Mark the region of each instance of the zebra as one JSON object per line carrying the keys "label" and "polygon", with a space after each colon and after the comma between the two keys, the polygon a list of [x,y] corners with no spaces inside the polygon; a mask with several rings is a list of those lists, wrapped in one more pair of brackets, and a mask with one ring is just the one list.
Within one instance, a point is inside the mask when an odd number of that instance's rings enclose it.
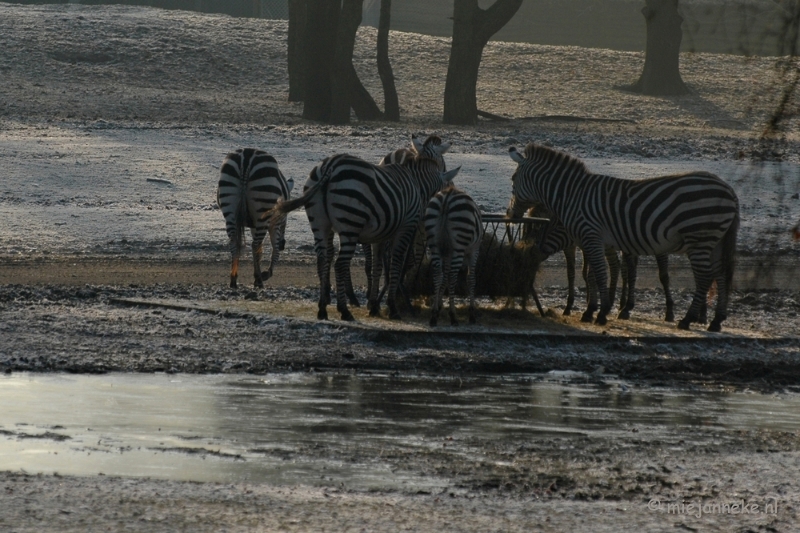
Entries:
{"label": "zebra", "polygon": [[548,147],[530,143],[521,154],[514,146],[509,149],[510,157],[519,164],[512,177],[512,197],[508,210],[509,215],[520,214],[530,206],[540,203],[555,214],[585,254],[600,292],[601,304],[596,323],[604,326],[611,307],[607,285],[607,272],[604,255],[606,245],[633,256],[686,253],[692,266],[696,286],[692,303],[684,318],[678,324],[679,329],[688,329],[691,323],[698,321],[702,307],[713,281],[717,281],[718,297],[715,316],[707,330],[717,332],[726,318],[729,295],[734,271],[736,240],[740,219],[738,198],[732,188],[717,176],[706,172],[696,172],[638,180],[628,180],[594,174],[578,159]]}
{"label": "zebra", "polygon": [[427,201],[457,174],[460,168],[444,172],[443,154],[451,147],[437,136],[430,136],[423,142],[413,135],[412,140],[416,154],[412,160],[403,165],[378,166],[348,154],[341,154],[329,157],[311,171],[301,197],[279,203],[263,216],[277,217],[304,206],[314,235],[320,290],[317,319],[326,320],[329,300],[331,250],[334,233],[339,233],[339,252],[335,265],[337,308],[343,320],[355,320],[346,303],[346,287],[350,279],[350,261],[359,242],[371,244],[373,263],[368,301],[370,316],[378,316],[380,308],[376,301],[378,283],[382,269],[383,252],[387,245],[391,247],[391,274],[389,282],[388,301],[390,318],[400,318],[395,303],[395,297],[403,260]]}
{"label": "zebra", "polygon": [[[285,216],[279,224],[270,225],[270,218],[261,217],[280,200],[287,200],[294,183],[291,178],[287,180],[279,169],[275,158],[263,151],[253,148],[240,148],[226,155],[222,163],[217,190],[217,203],[225,219],[231,257],[230,288],[237,288],[239,259],[244,237],[244,228],[249,227],[251,231],[254,266],[254,287],[263,289],[263,282],[270,278],[277,263],[280,251],[286,246],[284,236],[286,221]],[[268,230],[272,250],[269,269],[261,272],[261,257],[263,250],[263,241]]]}
{"label": "zebra", "polygon": [[[567,265],[568,287],[568,301],[563,314],[569,316],[574,300],[575,261],[576,247],[565,226],[555,219],[551,219],[542,232],[539,244],[539,250],[545,259],[560,251],[564,252]],[[621,264],[618,254],[613,248],[605,246],[605,255],[610,271],[610,280],[609,295],[611,301],[615,301],[616,286],[618,275],[622,272],[622,287],[620,299],[620,313],[618,318],[629,319],[634,303],[629,281],[631,272],[635,280],[638,257],[629,258],[627,254],[623,254],[623,260]],[[666,308],[665,321],[674,322],[674,301],[671,294],[667,254],[656,255],[659,278],[664,291]],[[597,288],[593,278],[590,274],[588,261],[584,257],[582,275],[587,288],[587,298],[588,306],[581,319],[584,322],[591,322],[597,309]],[[700,322],[704,323],[705,305],[701,312]]]}
{"label": "zebra", "polygon": [[[414,157],[416,152],[411,148],[403,147],[389,153],[380,159],[377,164],[380,166],[395,164],[403,165],[411,161]],[[361,247],[365,260],[365,270],[367,281],[367,294],[371,294],[372,274],[372,245],[367,243],[361,243]],[[388,246],[384,253],[383,263],[386,282],[379,292],[377,299],[377,304],[379,305],[388,288],[390,274],[389,270],[391,259]],[[346,282],[345,289],[345,293],[350,305],[359,308],[361,304],[356,296],[351,277]],[[398,290],[404,291],[403,286],[403,276],[407,269],[408,257],[411,253],[410,249],[406,258],[398,287]],[[327,251],[328,257],[332,257],[335,253],[334,244],[331,240]],[[330,286],[326,289],[330,292]]]}
{"label": "zebra", "polygon": [[424,220],[426,238],[434,279],[434,292],[430,325],[436,327],[441,306],[444,289],[443,278],[447,278],[449,290],[449,313],[452,326],[458,325],[455,313],[454,297],[458,275],[465,260],[468,266],[469,323],[473,325],[476,321],[475,295],[476,269],[480,245],[484,230],[480,210],[472,198],[466,193],[451,185],[434,195],[427,205]]}

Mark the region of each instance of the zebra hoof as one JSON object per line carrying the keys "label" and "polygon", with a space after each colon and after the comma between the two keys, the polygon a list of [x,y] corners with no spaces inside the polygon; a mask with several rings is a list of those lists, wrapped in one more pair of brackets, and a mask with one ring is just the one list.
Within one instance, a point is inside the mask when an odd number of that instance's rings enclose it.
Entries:
{"label": "zebra hoof", "polygon": [[354,296],[350,297],[348,297],[348,304],[354,307],[360,307],[361,305],[357,298]]}
{"label": "zebra hoof", "polygon": [[469,324],[473,325],[476,324],[477,320],[476,314],[474,312],[470,312],[469,317]]}
{"label": "zebra hoof", "polygon": [[564,316],[570,316],[571,314],[571,310],[567,309],[565,309],[562,314]]}
{"label": "zebra hoof", "polygon": [[380,315],[380,307],[376,305],[372,305],[374,306],[370,306],[369,315],[371,317],[379,317]]}
{"label": "zebra hoof", "polygon": [[624,309],[618,313],[618,319],[626,320],[630,319],[630,311]]}
{"label": "zebra hoof", "polygon": [[345,311],[341,311],[341,320],[350,322],[355,321],[355,320],[354,316],[347,310],[343,310]]}
{"label": "zebra hoof", "polygon": [[605,315],[598,315],[598,316],[595,322],[598,325],[603,326],[607,324],[607,319]]}
{"label": "zebra hoof", "polygon": [[264,287],[264,283],[260,280],[256,280],[254,283],[254,288],[259,289],[263,289]]}
{"label": "zebra hoof", "polygon": [[667,313],[665,317],[665,321],[668,322],[674,322],[675,318],[673,313]]}
{"label": "zebra hoof", "polygon": [[321,309],[318,311],[317,318],[319,320],[328,320],[328,315],[326,310],[325,309]]}
{"label": "zebra hoof", "polygon": [[230,284],[230,288],[232,289],[236,289],[237,287],[237,280],[235,277],[231,277]]}
{"label": "zebra hoof", "polygon": [[433,316],[430,319],[429,323],[431,327],[436,327],[438,323],[438,318]]}
{"label": "zebra hoof", "polygon": [[459,324],[459,322],[455,316],[451,314],[450,319],[451,326],[458,326]]}
{"label": "zebra hoof", "polygon": [[719,321],[715,320],[714,319],[707,329],[710,332],[721,332],[721,324]]}
{"label": "zebra hoof", "polygon": [[683,330],[689,330],[691,321],[685,318],[680,321],[679,322],[677,328]]}
{"label": "zebra hoof", "polygon": [[397,312],[392,312],[394,313],[390,313],[389,318],[392,320],[402,320],[402,316]]}
{"label": "zebra hoof", "polygon": [[593,312],[587,311],[582,315],[581,320],[581,322],[586,323],[591,323],[593,320]]}

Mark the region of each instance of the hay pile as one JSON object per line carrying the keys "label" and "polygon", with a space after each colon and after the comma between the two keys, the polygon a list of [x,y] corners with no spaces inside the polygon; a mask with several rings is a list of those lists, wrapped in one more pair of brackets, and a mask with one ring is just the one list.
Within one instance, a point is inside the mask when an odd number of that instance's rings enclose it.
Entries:
{"label": "hay pile", "polygon": [[[487,231],[482,240],[477,265],[476,296],[486,296],[492,298],[521,298],[525,306],[542,259],[534,239],[527,238],[515,243],[504,239],[499,241],[496,236]],[[415,265],[407,272],[404,281],[408,297],[419,297],[430,296],[434,293],[433,276],[430,260],[424,252],[424,235],[418,233],[414,246]],[[456,292],[457,296],[467,296],[466,278],[467,268],[465,264],[460,271]]]}

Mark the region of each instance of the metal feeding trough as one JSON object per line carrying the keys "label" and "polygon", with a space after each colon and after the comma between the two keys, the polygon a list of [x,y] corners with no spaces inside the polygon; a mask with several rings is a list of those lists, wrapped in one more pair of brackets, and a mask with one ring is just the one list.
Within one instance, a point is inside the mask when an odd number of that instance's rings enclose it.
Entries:
{"label": "metal feeding trough", "polygon": [[[526,216],[510,218],[503,214],[491,214],[482,214],[484,229],[484,237],[480,250],[477,266],[476,295],[493,297],[522,297],[524,302],[528,294],[532,295],[540,313],[545,314],[533,285],[540,258],[535,243],[542,227],[548,223],[550,219]],[[429,296],[433,294],[433,282],[430,270],[430,264],[425,252],[425,232],[418,232],[414,243],[413,264],[404,277],[406,297],[419,296]],[[466,295],[466,268],[462,268],[456,293]]]}

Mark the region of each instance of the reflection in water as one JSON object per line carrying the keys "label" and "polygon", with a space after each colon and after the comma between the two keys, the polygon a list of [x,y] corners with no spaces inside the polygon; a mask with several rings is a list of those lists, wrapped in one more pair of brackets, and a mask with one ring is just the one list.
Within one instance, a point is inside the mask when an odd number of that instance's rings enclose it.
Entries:
{"label": "reflection in water", "polygon": [[[588,383],[585,375],[555,373],[542,376],[485,377],[456,377],[314,374],[286,374],[265,376],[131,375],[80,376],[21,374],[0,377],[0,469],[71,474],[109,474],[205,481],[263,481],[280,484],[329,484],[333,480],[354,488],[430,489],[447,486],[447,480],[394,472],[378,458],[384,448],[418,450],[439,446],[442,438],[498,440],[528,440],[555,435],[612,435],[638,428],[644,431],[670,433],[688,426],[710,427],[722,431],[761,428],[796,430],[800,427],[800,399],[795,395],[767,396],[752,394],[627,387],[617,382]],[[357,448],[364,459],[354,462],[346,451]],[[56,440],[53,434],[68,436],[68,440]],[[30,438],[50,432],[49,438]]]}

